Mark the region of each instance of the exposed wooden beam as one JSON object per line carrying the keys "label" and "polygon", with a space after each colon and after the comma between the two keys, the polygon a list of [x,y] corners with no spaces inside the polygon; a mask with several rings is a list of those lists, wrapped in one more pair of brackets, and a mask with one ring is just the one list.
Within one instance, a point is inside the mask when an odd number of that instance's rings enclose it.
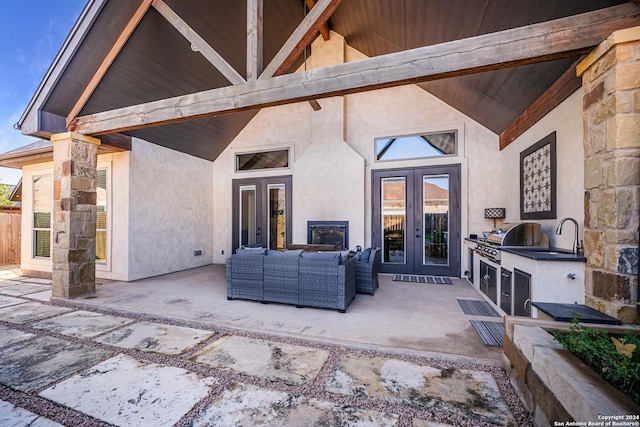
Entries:
{"label": "exposed wooden beam", "polygon": [[263,0],[247,0],[247,81],[255,81],[261,75],[263,68]]}
{"label": "exposed wooden beam", "polygon": [[576,75],[576,66],[582,59],[577,61],[548,89],[501,133],[499,137],[500,150],[505,148],[528,129],[536,123],[578,89],[581,87],[582,79]]}
{"label": "exposed wooden beam", "polygon": [[132,147],[132,137],[130,136],[118,133],[111,134],[107,134],[98,136],[97,137],[101,142],[101,147],[105,148],[109,147],[111,151],[131,151]]}
{"label": "exposed wooden beam", "polygon": [[162,0],[153,0],[152,4],[155,9],[170,23],[191,43],[192,47],[198,51],[219,71],[233,84],[237,84],[246,83],[245,79],[225,60],[198,34]]}
{"label": "exposed wooden beam", "polygon": [[236,86],[229,86],[118,109],[77,118],[71,127],[74,131],[91,135],[116,132],[290,103],[326,97],[337,96],[412,83],[454,77],[584,54],[605,39],[615,30],[640,25],[640,7],[630,2],[609,8],[547,22],[366,59],[303,72],[284,75]]}
{"label": "exposed wooden beam", "polygon": [[306,16],[273,59],[263,71],[258,80],[263,80],[268,79],[274,76],[283,74],[290,68],[301,53],[312,40],[319,30],[326,22],[340,4],[342,0],[320,0],[310,12]]}
{"label": "exposed wooden beam", "polygon": [[[330,39],[330,32],[329,27],[327,22],[326,22],[320,27],[319,31],[325,41],[331,40]],[[308,7],[310,11],[315,5],[316,4],[316,0],[306,0],[307,7]]]}
{"label": "exposed wooden beam", "polygon": [[66,125],[69,126],[72,120],[76,118],[91,96],[115,59],[131,35],[150,7],[152,0],[142,0],[141,4],[127,24],[101,64],[98,69],[89,82],[71,110],[66,119]]}
{"label": "exposed wooden beam", "polygon": [[[60,116],[43,110],[38,110],[38,126],[39,136],[44,139],[48,139],[53,134],[67,132],[66,120],[64,116]],[[97,138],[101,140],[101,145],[99,150],[112,152],[117,151],[131,151],[132,138],[127,135],[116,133],[97,136]]]}
{"label": "exposed wooden beam", "polygon": [[314,99],[308,101],[310,105],[314,111],[318,111],[322,108],[318,101]]}

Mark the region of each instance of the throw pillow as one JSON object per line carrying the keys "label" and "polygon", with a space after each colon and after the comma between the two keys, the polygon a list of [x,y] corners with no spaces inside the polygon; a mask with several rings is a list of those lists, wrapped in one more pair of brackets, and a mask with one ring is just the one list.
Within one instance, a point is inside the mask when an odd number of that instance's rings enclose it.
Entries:
{"label": "throw pillow", "polygon": [[268,249],[264,248],[238,248],[236,254],[242,256],[257,256],[266,255]]}
{"label": "throw pillow", "polygon": [[303,252],[302,248],[301,250],[287,250],[283,251],[277,250],[270,250],[266,253],[270,256],[289,257],[300,257]]}
{"label": "throw pillow", "polygon": [[302,252],[301,256],[303,257],[301,258],[314,259],[326,259],[324,260],[338,259],[341,253],[337,252]]}

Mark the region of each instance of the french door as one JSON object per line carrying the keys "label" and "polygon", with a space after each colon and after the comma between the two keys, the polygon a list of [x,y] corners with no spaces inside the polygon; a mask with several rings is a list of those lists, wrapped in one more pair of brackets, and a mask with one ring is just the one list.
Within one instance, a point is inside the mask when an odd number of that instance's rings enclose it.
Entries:
{"label": "french door", "polygon": [[411,169],[372,171],[373,186],[372,238],[374,246],[382,248],[382,253],[380,271],[390,273],[421,274],[458,277],[460,273],[460,165],[455,165]]}
{"label": "french door", "polygon": [[285,249],[291,242],[291,175],[282,177],[275,177],[233,180],[232,186],[233,220],[232,234],[233,251],[242,246],[259,246],[270,249]]}

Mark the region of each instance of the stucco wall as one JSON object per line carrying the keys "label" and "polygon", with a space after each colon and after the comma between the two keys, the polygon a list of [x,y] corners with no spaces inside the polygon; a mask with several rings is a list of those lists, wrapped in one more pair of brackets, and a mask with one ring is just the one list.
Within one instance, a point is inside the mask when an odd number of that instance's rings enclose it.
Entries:
{"label": "stucco wall", "polygon": [[[489,229],[491,224],[484,217],[484,207],[500,206],[502,199],[502,184],[497,135],[415,85],[318,100],[322,110],[314,111],[307,102],[262,109],[214,163],[214,262],[223,263],[231,248],[232,206],[232,180],[251,177],[293,175],[293,243],[306,243],[306,221],[311,220],[348,220],[350,225],[350,246],[371,244],[371,170],[386,168],[408,168],[448,164],[462,164],[462,235]],[[456,157],[375,163],[374,158],[374,138],[456,129],[459,140],[459,153]],[[252,172],[234,172],[234,153],[270,150],[284,147],[291,148],[293,161],[291,167],[283,170]],[[314,43],[307,68],[364,58],[362,54],[345,45],[342,37],[334,33],[328,43],[318,38]]]}
{"label": "stucco wall", "polygon": [[562,218],[573,217],[579,224],[580,239],[582,239],[584,228],[584,166],[582,100],[582,91],[578,90],[503,150],[501,154],[503,173],[503,184],[504,194],[503,203],[506,208],[507,221],[520,223],[520,153],[554,131],[556,132],[557,161],[557,219],[533,220],[542,224],[543,232],[548,233],[551,246],[568,249],[572,249],[574,237],[574,225],[570,222],[563,225],[562,235],[556,235],[554,231]]}
{"label": "stucco wall", "polygon": [[[366,186],[365,190],[366,206],[371,206],[371,170],[399,168],[406,168],[454,164],[461,164],[461,209],[462,217],[461,230],[462,236],[491,229],[492,223],[484,218],[484,208],[500,206],[502,198],[501,164],[497,161],[499,157],[498,136],[462,113],[415,85],[397,87],[346,96],[346,134],[348,143],[367,160]],[[376,162],[373,142],[375,138],[445,131],[455,130],[458,134],[458,155],[454,157],[410,160],[389,162]],[[366,58],[363,54],[347,45],[345,57],[348,62]],[[368,208],[365,235],[370,239],[371,231],[371,214]]]}
{"label": "stucco wall", "polygon": [[[212,214],[213,210],[212,187],[213,178],[211,162],[161,147],[134,137],[129,155],[130,172],[129,181],[129,237],[128,248],[129,280],[159,275],[209,264],[213,262],[213,227]],[[202,256],[193,256],[195,250],[202,250]]]}

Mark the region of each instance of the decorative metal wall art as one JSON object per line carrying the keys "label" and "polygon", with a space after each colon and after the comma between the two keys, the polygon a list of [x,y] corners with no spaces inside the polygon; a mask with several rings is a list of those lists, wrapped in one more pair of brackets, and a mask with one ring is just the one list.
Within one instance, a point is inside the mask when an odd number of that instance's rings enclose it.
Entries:
{"label": "decorative metal wall art", "polygon": [[556,131],[548,135],[527,149],[520,153],[520,220],[537,219],[556,219],[556,193],[557,189],[556,180],[557,171],[556,148]]}

